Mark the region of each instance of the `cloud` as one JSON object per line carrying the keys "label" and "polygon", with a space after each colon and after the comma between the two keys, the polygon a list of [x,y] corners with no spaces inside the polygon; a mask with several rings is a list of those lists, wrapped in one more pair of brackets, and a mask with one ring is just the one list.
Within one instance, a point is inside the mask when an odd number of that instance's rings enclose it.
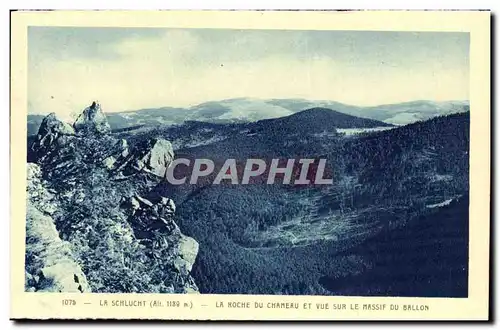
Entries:
{"label": "cloud", "polygon": [[[165,30],[161,32],[145,36],[140,33],[132,33],[107,42],[93,42],[94,51],[85,48],[85,37],[59,38],[64,41],[54,45],[55,38],[46,38],[52,43],[50,48],[39,38],[30,49],[29,78],[29,111],[37,113],[55,112],[66,118],[79,111],[95,99],[101,102],[105,111],[112,112],[152,107],[171,106],[185,107],[206,101],[237,97],[327,99],[357,105],[372,105],[420,99],[446,100],[468,98],[468,68],[466,55],[457,54],[462,50],[455,42],[440,50],[433,49],[432,56],[426,56],[420,38],[418,51],[406,54],[405,46],[391,47],[393,53],[380,45],[381,40],[370,48],[365,39],[353,40],[344,36],[341,43],[330,38],[324,33],[318,36],[301,31],[254,31]],[[378,50],[375,55],[366,54],[368,49]],[[456,52],[448,54],[450,46]]]}

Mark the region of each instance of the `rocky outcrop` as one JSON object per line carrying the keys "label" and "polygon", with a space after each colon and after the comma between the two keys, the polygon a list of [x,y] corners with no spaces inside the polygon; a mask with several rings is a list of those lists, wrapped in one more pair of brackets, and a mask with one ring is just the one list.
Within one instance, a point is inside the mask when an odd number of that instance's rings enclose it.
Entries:
{"label": "rocky outcrop", "polygon": [[174,159],[174,155],[173,148],[170,142],[161,138],[153,138],[148,141],[142,150],[135,154],[134,165],[137,170],[147,172],[162,178],[166,176],[166,171]]}
{"label": "rocky outcrop", "polygon": [[95,133],[106,134],[111,132],[111,129],[106,117],[106,116],[103,112],[99,103],[94,101],[89,107],[85,108],[81,114],[77,118],[73,126],[76,132],[80,134]]}
{"label": "rocky outcrop", "polygon": [[198,253],[199,245],[194,239],[181,233],[179,228],[173,219],[176,207],[172,199],[165,197],[161,197],[156,203],[149,200],[138,195],[137,194],[124,203],[131,217],[131,222],[137,236],[142,239],[149,248],[156,259],[163,259],[167,254],[172,261],[173,266],[178,273],[182,284],[182,292],[194,292],[198,290],[191,278],[189,274],[196,259]]}
{"label": "rocky outcrop", "polygon": [[190,272],[198,254],[199,246],[198,242],[192,238],[182,234],[180,234],[180,238],[178,244],[178,253],[179,257],[174,261],[176,267],[179,271],[188,273]]}
{"label": "rocky outcrop", "polygon": [[141,230],[160,230],[169,233],[179,229],[173,220],[173,216],[175,213],[175,204],[171,198],[161,197],[158,202],[155,203],[136,194],[129,198],[125,205],[125,207],[129,209],[129,213],[133,218],[132,220],[136,226],[141,228]]}
{"label": "rocky outcrop", "polygon": [[129,155],[129,149],[128,142],[124,139],[119,139],[114,145],[111,149],[107,157],[103,160],[103,164],[110,170],[114,169],[120,164],[124,163]]}
{"label": "rocky outcrop", "polygon": [[103,160],[104,165],[115,173],[114,178],[120,180],[126,179],[139,174],[146,174],[153,178],[153,185],[166,176],[167,169],[174,159],[174,151],[171,143],[163,138],[151,138],[141,142],[129,149],[128,144],[119,141],[120,147],[115,147],[115,151]]}
{"label": "rocky outcrop", "polygon": [[27,267],[26,272],[25,287],[27,291],[70,292],[91,292],[90,288],[80,266],[75,261],[73,257],[70,244],[61,240],[51,217],[45,215],[28,202],[27,208],[26,227],[26,261]]}
{"label": "rocky outcrop", "polygon": [[91,292],[90,287],[83,272],[73,256],[70,243],[61,240],[53,220],[48,214],[52,214],[58,206],[53,200],[53,194],[47,191],[40,176],[40,170],[37,164],[28,164],[27,170],[28,178],[27,192],[26,239],[26,256],[25,287],[26,291],[71,292]]}
{"label": "rocky outcrop", "polygon": [[75,132],[72,126],[58,119],[55,113],[51,113],[44,118],[39,128],[37,136],[35,141],[32,146],[32,150],[37,153],[41,156],[45,155],[49,153],[53,150],[65,144]]}
{"label": "rocky outcrop", "polygon": [[27,163],[27,184],[26,188],[27,194],[27,201],[34,206],[42,212],[46,214],[51,215],[56,211],[58,206],[54,199],[54,194],[48,191],[46,187],[41,183],[43,182],[42,177],[41,169],[39,165],[32,163]]}
{"label": "rocky outcrop", "polygon": [[170,217],[175,214],[176,208],[174,201],[172,199],[165,197],[161,197],[158,203],[154,203],[136,194],[129,198],[128,205],[132,211],[132,215],[134,215],[138,212],[142,212],[144,211],[150,216],[154,218]]}
{"label": "rocky outcrop", "polygon": [[190,273],[198,253],[198,242],[183,234],[174,220],[176,206],[173,200],[165,196],[158,196],[151,192],[162,180],[174,158],[173,148],[170,142],[162,138],[139,139],[130,145],[126,139],[117,139],[110,131],[109,126],[99,104],[95,102],[86,108],[71,127],[51,114],[44,119],[32,149],[36,154],[30,158],[38,164],[28,164],[28,199],[26,255],[26,289],[30,291],[99,292],[141,292],[198,293],[198,289]]}

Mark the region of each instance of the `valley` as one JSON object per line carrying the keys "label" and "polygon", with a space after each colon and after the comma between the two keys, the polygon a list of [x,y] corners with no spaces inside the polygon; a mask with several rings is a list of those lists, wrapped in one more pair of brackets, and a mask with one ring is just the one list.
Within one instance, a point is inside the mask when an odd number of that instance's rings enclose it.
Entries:
{"label": "valley", "polygon": [[[467,276],[469,136],[469,112],[459,111],[400,126],[374,119],[360,117],[323,107],[315,107],[299,112],[300,102],[285,117],[245,120],[188,120],[179,123],[149,126],[135,121],[134,125],[114,129],[111,134],[114,140],[123,140],[142,151],[145,142],[160,139],[170,141],[176,158],[213,160],[216,169],[193,184],[172,185],[165,180],[155,181],[145,189],[139,176],[132,171],[123,172],[131,177],[118,186],[125,192],[128,186],[135,188],[145,200],[154,201],[166,198],[175,201],[176,211],[172,218],[184,234],[199,242],[199,250],[190,273],[201,293],[219,293],[336,295],[467,296]],[[248,185],[232,185],[227,180],[213,186],[214,178],[226,159],[235,159],[238,172],[243,170],[247,158],[269,160],[274,158],[327,160],[325,172],[334,182],[330,185],[286,185],[278,175],[276,184],[270,185],[258,177],[252,179]],[[192,167],[177,166],[174,170],[174,177],[191,176]],[[273,105],[285,104],[274,99]],[[410,266],[404,260],[415,260]]]}
{"label": "valley", "polygon": [[[327,108],[353,116],[376,120],[393,125],[404,125],[442,115],[468,111],[469,107],[469,101],[458,101],[434,102],[425,100],[375,106],[355,106],[327,100],[283,99],[234,98],[224,100],[207,102],[185,108],[175,107],[163,107],[132,110],[125,109],[121,110],[116,109],[106,114],[111,128],[116,131],[136,127],[156,127],[180,125],[188,121],[192,121],[223,124],[253,122],[261,120],[288,116],[301,111],[314,108]],[[28,115],[28,135],[36,134],[39,126],[45,115],[35,114]]]}

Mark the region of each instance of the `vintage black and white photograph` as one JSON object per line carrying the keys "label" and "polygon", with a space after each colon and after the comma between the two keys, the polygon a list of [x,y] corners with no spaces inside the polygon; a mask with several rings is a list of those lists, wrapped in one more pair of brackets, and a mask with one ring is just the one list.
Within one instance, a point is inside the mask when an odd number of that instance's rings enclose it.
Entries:
{"label": "vintage black and white photograph", "polygon": [[27,183],[25,259],[25,292],[137,293],[429,297],[468,297],[470,113],[477,110],[470,106],[470,33],[455,32],[234,29],[29,26],[27,33]]}

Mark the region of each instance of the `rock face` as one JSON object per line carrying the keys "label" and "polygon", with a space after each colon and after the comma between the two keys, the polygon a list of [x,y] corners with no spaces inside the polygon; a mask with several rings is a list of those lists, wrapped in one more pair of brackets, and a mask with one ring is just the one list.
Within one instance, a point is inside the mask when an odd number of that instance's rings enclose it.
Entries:
{"label": "rock face", "polygon": [[159,201],[155,203],[136,194],[130,198],[127,205],[130,210],[131,216],[135,216],[134,220],[144,229],[165,229],[168,231],[172,231],[178,229],[176,224],[172,219],[175,213],[175,204],[171,198],[161,197]]}
{"label": "rock face", "polygon": [[[179,249],[179,257],[176,261],[180,271],[190,272],[195,261],[198,253],[199,248],[199,244],[192,238],[181,234],[180,236],[178,251]],[[185,267],[184,271],[182,267]]]}
{"label": "rock face", "polygon": [[72,126],[58,119],[55,113],[51,113],[44,118],[39,128],[36,140],[32,146],[32,150],[42,154],[47,153],[51,150],[65,143],[69,136],[73,136],[75,132]]}
{"label": "rock face", "polygon": [[48,214],[52,214],[57,206],[52,200],[53,195],[47,191],[43,184],[40,168],[35,164],[28,164],[27,171],[28,177],[27,194],[26,241],[26,268],[25,287],[27,291],[72,292],[91,292],[90,288],[79,264],[74,260],[71,249],[70,244],[61,240],[53,220]]}
{"label": "rock face", "polygon": [[86,108],[72,126],[60,121],[52,113],[44,119],[31,149],[34,154],[30,158],[36,163],[28,163],[28,191],[26,257],[26,291],[88,292],[139,292],[198,293],[198,288],[190,274],[198,252],[198,242],[183,234],[174,220],[176,208],[175,202],[166,196],[158,195],[157,185],[161,183],[175,156],[170,142],[162,138],[135,139],[131,145],[127,140],[116,138],[110,131],[109,126],[99,104],[95,102]]}
{"label": "rock face", "polygon": [[111,129],[109,124],[105,115],[102,111],[100,104],[94,101],[89,107],[85,108],[81,114],[77,118],[73,126],[76,132],[81,133],[95,132],[99,133],[104,134],[110,133]]}
{"label": "rock face", "polygon": [[27,165],[27,194],[28,202],[36,206],[37,209],[46,214],[51,215],[55,212],[57,208],[57,204],[55,203],[53,194],[48,191],[42,183],[42,175],[40,167],[37,164],[29,163]]}

